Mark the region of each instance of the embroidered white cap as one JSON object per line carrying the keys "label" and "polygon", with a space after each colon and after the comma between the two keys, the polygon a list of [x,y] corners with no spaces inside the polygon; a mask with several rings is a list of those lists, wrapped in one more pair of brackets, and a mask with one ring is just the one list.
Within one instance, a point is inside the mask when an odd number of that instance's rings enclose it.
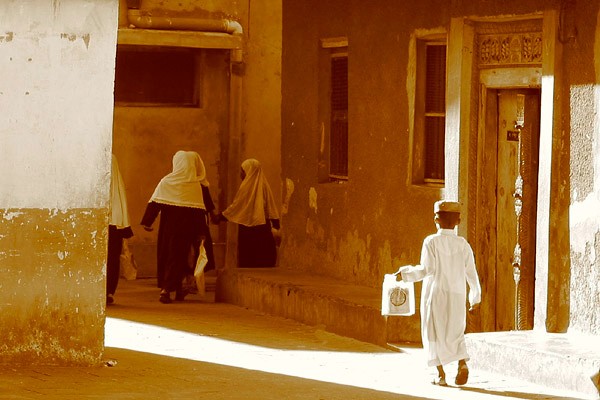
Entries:
{"label": "embroidered white cap", "polygon": [[460,203],[452,201],[440,200],[441,201],[437,201],[434,205],[434,211],[435,213],[440,212],[453,212],[460,213]]}

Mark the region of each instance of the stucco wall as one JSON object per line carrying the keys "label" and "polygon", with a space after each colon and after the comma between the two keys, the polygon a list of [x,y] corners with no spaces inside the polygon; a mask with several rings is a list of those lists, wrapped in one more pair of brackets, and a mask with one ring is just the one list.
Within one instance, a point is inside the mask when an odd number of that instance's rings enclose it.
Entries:
{"label": "stucco wall", "polygon": [[587,333],[600,334],[600,317],[597,312],[600,308],[600,118],[598,112],[600,105],[600,16],[598,6],[581,4],[574,21],[577,28],[577,39],[569,42],[566,47],[567,57],[572,67],[570,77],[570,124],[571,128],[570,153],[571,166],[570,193],[571,203],[569,212],[570,226],[571,297],[570,329]]}
{"label": "stucco wall", "polygon": [[[412,185],[411,180],[410,157],[410,80],[409,45],[411,34],[417,31],[442,31],[450,29],[450,17],[524,14],[542,11],[548,2],[462,2],[449,4],[441,1],[396,4],[382,1],[366,5],[358,1],[298,2],[284,0],[283,16],[282,115],[282,158],[283,178],[286,184],[284,195],[285,226],[281,255],[283,264],[376,287],[380,285],[383,274],[395,271],[399,265],[419,263],[422,239],[436,230],[432,218],[432,204],[443,196],[440,187]],[[319,66],[320,38],[348,37],[349,93],[349,179],[347,183],[319,183],[318,171],[322,123],[319,116]]]}
{"label": "stucco wall", "polygon": [[260,161],[278,204],[280,204],[282,193],[281,154],[281,73],[282,29],[281,1],[263,0],[248,2],[247,28],[245,33],[246,43],[244,51],[245,69],[243,80],[243,98],[242,145],[240,159],[255,158]]}
{"label": "stucco wall", "polygon": [[4,32],[0,35],[1,78],[0,105],[4,116],[0,121],[0,316],[0,363],[22,363],[91,364],[99,362],[103,350],[107,219],[110,175],[110,156],[113,104],[114,67],[118,5],[116,0],[37,0],[28,2],[5,1],[0,4],[0,23]]}
{"label": "stucco wall", "polygon": [[[565,331],[570,319],[571,329],[597,333],[599,304],[598,249],[600,153],[598,120],[599,90],[598,4],[594,2],[522,1],[487,2],[445,2],[437,0],[408,4],[346,2],[284,1],[283,5],[282,167],[287,186],[284,223],[286,230],[281,254],[283,262],[308,271],[330,275],[373,286],[380,285],[382,274],[394,271],[398,265],[418,263],[421,241],[434,230],[430,205],[441,196],[440,190],[410,184],[409,153],[409,96],[406,85],[409,68],[409,42],[411,33],[420,30],[448,30],[451,17],[502,17],[540,13],[546,10],[562,11],[557,40],[565,49],[555,68],[562,73],[557,93],[566,93],[555,99],[556,113],[561,116],[552,144],[550,208],[547,249],[550,279],[542,289],[552,319],[560,315],[560,321],[547,321],[553,329]],[[322,122],[319,118],[319,38],[348,37],[349,77],[349,181],[345,183],[320,183],[317,175]]]}
{"label": "stucco wall", "polygon": [[[282,138],[283,160],[283,176],[287,183],[285,227],[281,256],[284,265],[320,274],[333,276],[375,287],[380,286],[383,273],[393,272],[401,265],[419,263],[421,242],[426,235],[435,231],[432,204],[440,198],[440,187],[411,186],[409,176],[409,112],[407,82],[410,33],[416,28],[436,28],[449,21],[444,11],[431,15],[412,3],[399,5],[383,2],[368,6],[353,2],[302,2],[284,1]],[[318,170],[322,123],[319,119],[319,68],[320,38],[348,37],[349,121],[349,181],[344,183],[319,183]],[[410,16],[410,20],[404,20],[403,15]]]}

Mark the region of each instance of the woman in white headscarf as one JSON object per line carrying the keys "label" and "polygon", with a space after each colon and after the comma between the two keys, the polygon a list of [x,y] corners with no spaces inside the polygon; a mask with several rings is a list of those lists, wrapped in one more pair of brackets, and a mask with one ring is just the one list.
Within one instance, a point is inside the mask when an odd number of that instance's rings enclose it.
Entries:
{"label": "woman in white headscarf", "polygon": [[109,219],[107,266],[107,283],[106,287],[107,299],[107,304],[111,304],[115,301],[113,297],[116,291],[120,274],[120,256],[122,251],[123,239],[132,237],[133,233],[129,223],[129,219],[125,189],[123,181],[115,155],[113,153],[112,157],[111,180],[111,205]]}
{"label": "woman in white headscarf", "polygon": [[239,225],[238,236],[238,267],[274,267],[276,263],[276,244],[271,229],[280,229],[279,216],[273,194],[259,162],[255,159],[246,159],[241,166],[241,173],[242,181],[231,205],[220,215],[219,219],[233,222]]}
{"label": "woman in white headscarf", "polygon": [[178,151],[173,158],[173,171],[162,179],[157,186],[148,204],[141,223],[147,231],[152,230],[152,224],[160,212],[161,217],[158,234],[157,253],[157,277],[158,285],[161,289],[160,302],[165,303],[172,303],[170,293],[176,291],[175,299],[181,301],[187,293],[182,289],[182,281],[190,268],[188,258],[190,252],[208,230],[206,222],[206,203],[212,204],[212,200],[206,199],[203,193],[208,193],[209,184],[207,180],[204,165],[198,153],[191,151]]}

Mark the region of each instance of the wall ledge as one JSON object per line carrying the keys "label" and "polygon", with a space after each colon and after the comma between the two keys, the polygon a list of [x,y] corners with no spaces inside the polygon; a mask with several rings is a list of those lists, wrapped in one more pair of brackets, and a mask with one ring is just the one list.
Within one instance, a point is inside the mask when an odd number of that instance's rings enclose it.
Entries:
{"label": "wall ledge", "polygon": [[118,28],[118,45],[162,46],[213,49],[242,49],[242,37],[225,33],[211,32],[185,31],[142,29]]}

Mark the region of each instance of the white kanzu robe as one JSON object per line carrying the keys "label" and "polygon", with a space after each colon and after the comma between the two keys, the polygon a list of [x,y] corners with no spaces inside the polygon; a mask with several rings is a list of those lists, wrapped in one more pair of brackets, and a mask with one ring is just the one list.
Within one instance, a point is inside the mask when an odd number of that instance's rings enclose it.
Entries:
{"label": "white kanzu robe", "polygon": [[467,283],[469,287],[469,301],[470,307],[481,302],[481,287],[475,266],[473,253],[471,247],[465,239],[457,235],[454,230],[446,229],[439,229],[437,233],[429,236],[423,242],[420,265],[403,267],[400,271],[403,280],[408,282],[423,281],[421,301],[421,325],[423,345],[427,355],[428,366],[444,365],[451,362],[463,359],[468,360],[464,336],[466,325],[466,307]]}

